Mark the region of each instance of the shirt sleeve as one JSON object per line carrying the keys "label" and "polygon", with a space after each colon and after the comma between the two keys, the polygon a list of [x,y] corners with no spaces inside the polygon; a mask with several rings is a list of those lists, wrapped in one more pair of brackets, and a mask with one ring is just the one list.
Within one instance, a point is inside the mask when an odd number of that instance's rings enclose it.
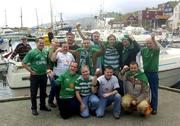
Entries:
{"label": "shirt sleeve", "polygon": [[26,64],[31,63],[32,59],[32,51],[29,51],[25,57],[24,56],[23,63]]}
{"label": "shirt sleeve", "polygon": [[113,76],[114,83],[113,84],[113,89],[116,89],[120,87],[119,84],[117,77]]}

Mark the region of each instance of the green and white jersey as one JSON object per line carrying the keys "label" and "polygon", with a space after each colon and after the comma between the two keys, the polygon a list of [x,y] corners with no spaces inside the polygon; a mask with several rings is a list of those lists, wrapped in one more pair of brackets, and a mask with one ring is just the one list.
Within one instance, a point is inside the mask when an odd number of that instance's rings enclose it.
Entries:
{"label": "green and white jersey", "polygon": [[75,89],[79,91],[81,96],[87,96],[91,94],[92,80],[92,76],[88,76],[90,77],[86,80],[84,79],[82,75],[76,80],[75,85]]}
{"label": "green and white jersey", "polygon": [[48,58],[47,60],[48,56],[48,51],[45,49],[42,50],[42,51],[36,48],[37,49],[34,49],[28,52],[26,56],[24,57],[23,62],[25,64],[30,64],[31,69],[37,73],[39,75],[47,74],[46,73],[47,68],[48,66],[48,62],[47,64]]}
{"label": "green and white jersey", "polygon": [[58,77],[56,80],[57,84],[62,86],[61,87],[61,88],[59,96],[61,98],[73,98],[75,95],[75,82],[79,76],[78,74],[72,74],[68,71]]}
{"label": "green and white jersey", "polygon": [[112,47],[107,47],[105,52],[104,59],[104,67],[108,66],[112,66],[114,70],[118,70],[117,69],[119,70],[119,64],[120,64],[119,60],[120,56],[116,48]]}

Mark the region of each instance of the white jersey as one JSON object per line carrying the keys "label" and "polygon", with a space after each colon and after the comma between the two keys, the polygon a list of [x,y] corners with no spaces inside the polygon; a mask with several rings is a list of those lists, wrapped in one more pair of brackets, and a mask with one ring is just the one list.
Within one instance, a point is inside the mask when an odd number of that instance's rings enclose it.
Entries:
{"label": "white jersey", "polygon": [[101,76],[97,79],[99,83],[99,86],[98,95],[101,96],[106,93],[109,93],[113,91],[114,89],[119,88],[119,85],[117,77],[113,75],[112,76],[110,79],[111,80],[107,80],[103,74],[102,76]]}
{"label": "white jersey", "polygon": [[56,58],[57,62],[57,66],[54,66],[53,71],[56,76],[58,76],[62,74],[69,69],[69,66],[72,61],[76,61],[75,60],[72,54],[68,52],[65,54],[61,52],[58,52]]}

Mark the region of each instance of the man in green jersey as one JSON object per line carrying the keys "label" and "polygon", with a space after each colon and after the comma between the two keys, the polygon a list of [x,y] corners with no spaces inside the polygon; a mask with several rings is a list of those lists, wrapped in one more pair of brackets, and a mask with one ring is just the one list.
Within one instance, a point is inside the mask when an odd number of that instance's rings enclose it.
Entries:
{"label": "man in green jersey", "polygon": [[158,98],[158,93],[159,79],[158,75],[159,59],[160,49],[155,41],[154,37],[150,38],[146,40],[147,47],[142,49],[141,52],[143,63],[143,68],[146,75],[148,79],[150,86],[152,96],[151,99],[151,104],[152,110],[153,108],[152,114],[157,114]]}
{"label": "man in green jersey", "polygon": [[33,49],[34,50],[29,51],[25,57],[22,62],[23,67],[30,72],[30,83],[31,101],[32,105],[31,107],[33,116],[34,115],[38,115],[37,108],[37,103],[36,99],[37,97],[38,87],[40,87],[40,110],[47,111],[52,111],[46,106],[45,101],[46,95],[47,77],[46,73],[47,69],[47,52],[44,48],[44,39],[41,37],[40,37],[37,42],[37,48]]}
{"label": "man in green jersey", "polygon": [[70,63],[70,65],[69,70],[65,72],[66,73],[60,75],[56,80],[57,84],[61,86],[59,97],[58,104],[60,112],[60,114],[63,119],[67,119],[73,115],[71,114],[78,113],[79,113],[79,103],[75,96],[75,82],[79,76],[80,75],[76,74],[77,68],[78,68],[78,64],[74,61]]}

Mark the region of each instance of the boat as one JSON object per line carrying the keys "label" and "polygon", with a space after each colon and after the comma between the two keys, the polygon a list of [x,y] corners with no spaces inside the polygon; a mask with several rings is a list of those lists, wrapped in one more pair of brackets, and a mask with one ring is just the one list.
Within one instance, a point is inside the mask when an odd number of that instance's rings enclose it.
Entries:
{"label": "boat", "polygon": [[[22,66],[22,62],[17,62],[14,60],[9,60],[9,64],[7,73],[6,78],[7,84],[11,89],[26,88],[30,87],[30,73]],[[50,85],[49,78],[48,80],[48,85]]]}
{"label": "boat", "polygon": [[28,33],[24,32],[12,32],[14,33],[2,34],[1,33],[1,37],[4,39],[11,40],[12,42],[17,41],[19,41],[20,42],[22,37],[26,37],[27,39],[27,41],[32,42],[34,42],[36,39],[36,37]]}
{"label": "boat", "polygon": [[3,52],[7,51],[9,48],[9,43],[7,39],[2,39],[4,38],[0,37],[0,53]]}
{"label": "boat", "polygon": [[29,82],[30,74],[25,68],[24,69],[21,62],[15,62],[14,60],[10,60],[9,63],[8,71],[6,76],[7,84],[8,84],[10,88],[14,89],[15,88],[22,88],[29,87],[30,85],[30,80]]}

